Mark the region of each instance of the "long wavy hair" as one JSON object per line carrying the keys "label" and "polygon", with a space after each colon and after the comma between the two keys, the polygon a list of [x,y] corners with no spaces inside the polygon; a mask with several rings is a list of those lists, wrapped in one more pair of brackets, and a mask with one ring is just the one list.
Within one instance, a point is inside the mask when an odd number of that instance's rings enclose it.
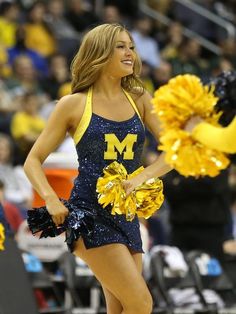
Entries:
{"label": "long wavy hair", "polygon": [[[109,61],[109,59],[113,54],[117,37],[123,31],[127,32],[132,42],[133,42],[132,36],[130,34],[124,27],[119,24],[102,24],[89,31],[84,37],[79,50],[73,60],[71,65],[72,81],[72,94],[86,90],[95,83],[104,67]],[[134,50],[136,56],[134,64],[134,69],[132,74],[124,77],[121,80],[121,85],[127,92],[131,91],[141,95],[144,91],[143,85],[139,77],[141,70],[141,61],[136,51]]]}

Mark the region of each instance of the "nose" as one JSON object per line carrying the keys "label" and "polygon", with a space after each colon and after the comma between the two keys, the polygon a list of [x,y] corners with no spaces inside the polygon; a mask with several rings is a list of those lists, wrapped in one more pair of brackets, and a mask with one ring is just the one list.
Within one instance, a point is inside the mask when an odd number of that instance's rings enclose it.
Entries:
{"label": "nose", "polygon": [[125,51],[126,55],[130,55],[128,56],[132,55],[132,49],[128,47],[127,47]]}

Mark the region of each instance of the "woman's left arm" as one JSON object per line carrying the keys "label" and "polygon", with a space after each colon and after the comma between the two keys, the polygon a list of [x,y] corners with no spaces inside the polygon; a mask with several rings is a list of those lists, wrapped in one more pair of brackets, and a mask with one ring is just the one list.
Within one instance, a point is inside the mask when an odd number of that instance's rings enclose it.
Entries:
{"label": "woman's left arm", "polygon": [[[163,151],[154,162],[148,166],[139,174],[133,178],[129,180],[125,181],[123,185],[125,189],[127,194],[129,194],[135,188],[140,184],[151,178],[158,177],[162,176],[172,170],[172,169],[169,165],[165,163],[165,154]],[[151,100],[151,97],[146,91],[145,94],[140,97],[136,102],[139,108],[142,108],[142,115],[143,121],[145,125],[150,131],[157,141],[159,140],[160,125],[159,121],[156,115],[153,111]]]}

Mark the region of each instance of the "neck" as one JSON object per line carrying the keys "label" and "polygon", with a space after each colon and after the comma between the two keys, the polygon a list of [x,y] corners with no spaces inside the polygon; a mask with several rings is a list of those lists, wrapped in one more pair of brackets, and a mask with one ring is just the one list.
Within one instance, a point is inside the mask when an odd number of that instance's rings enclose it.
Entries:
{"label": "neck", "polygon": [[104,96],[114,98],[114,95],[119,94],[121,91],[121,80],[120,78],[116,78],[109,75],[102,75],[94,84],[94,92],[97,93],[103,94]]}

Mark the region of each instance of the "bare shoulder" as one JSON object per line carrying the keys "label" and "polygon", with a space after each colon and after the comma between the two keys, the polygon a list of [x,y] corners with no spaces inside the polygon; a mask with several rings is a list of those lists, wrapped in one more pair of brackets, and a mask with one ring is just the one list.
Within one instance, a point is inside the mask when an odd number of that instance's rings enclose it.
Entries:
{"label": "bare shoulder", "polygon": [[145,113],[145,109],[150,108],[151,104],[151,100],[152,98],[150,94],[149,94],[145,89],[143,93],[138,93],[136,89],[135,91],[130,92],[130,94],[136,105],[142,117],[144,117]]}
{"label": "bare shoulder", "polygon": [[86,94],[82,93],[77,93],[75,94],[67,95],[61,98],[57,103],[56,107],[60,108],[58,109],[69,113],[70,113],[70,110],[75,110],[82,107],[82,111],[84,102],[85,104]]}
{"label": "bare shoulder", "polygon": [[61,116],[62,115],[68,122],[68,123],[72,129],[78,124],[82,116],[84,109],[86,101],[86,93],[77,93],[75,94],[67,95],[63,97],[57,102],[55,110],[57,110]]}

